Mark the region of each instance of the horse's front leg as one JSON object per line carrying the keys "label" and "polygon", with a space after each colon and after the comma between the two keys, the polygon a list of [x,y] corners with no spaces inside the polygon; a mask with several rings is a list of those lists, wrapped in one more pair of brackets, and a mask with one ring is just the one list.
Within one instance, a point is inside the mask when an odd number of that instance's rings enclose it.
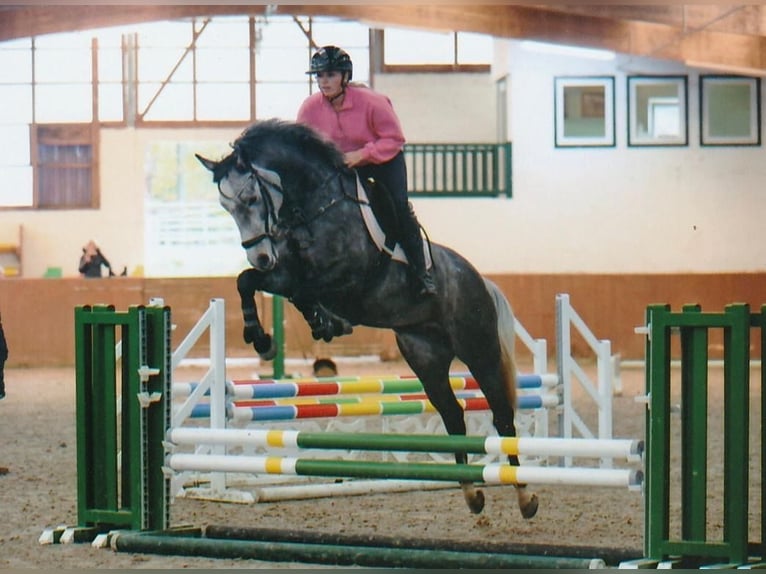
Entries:
{"label": "horse's front leg", "polygon": [[304,318],[311,329],[312,336],[316,341],[321,339],[329,343],[334,337],[349,334],[353,331],[353,327],[349,321],[332,313],[317,301],[316,298],[304,292],[295,296],[291,301],[296,308],[301,312]]}
{"label": "horse's front leg", "polygon": [[276,346],[271,336],[265,332],[258,316],[254,295],[259,289],[262,277],[262,273],[255,269],[249,268],[240,273],[237,279],[237,288],[240,298],[244,323],[243,336],[246,343],[251,343],[262,359],[271,360],[276,356]]}

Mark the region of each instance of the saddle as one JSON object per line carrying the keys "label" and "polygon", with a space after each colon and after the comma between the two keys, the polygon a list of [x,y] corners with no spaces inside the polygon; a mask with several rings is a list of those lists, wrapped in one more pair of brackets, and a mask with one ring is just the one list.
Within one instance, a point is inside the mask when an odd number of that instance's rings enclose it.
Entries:
{"label": "saddle", "polygon": [[[356,180],[357,198],[366,228],[373,242],[385,257],[407,264],[408,260],[402,247],[398,242],[398,222],[394,209],[387,192],[381,190],[373,183],[365,187],[357,174]],[[432,268],[432,261],[429,247],[426,239],[423,239],[422,243],[427,268]]]}

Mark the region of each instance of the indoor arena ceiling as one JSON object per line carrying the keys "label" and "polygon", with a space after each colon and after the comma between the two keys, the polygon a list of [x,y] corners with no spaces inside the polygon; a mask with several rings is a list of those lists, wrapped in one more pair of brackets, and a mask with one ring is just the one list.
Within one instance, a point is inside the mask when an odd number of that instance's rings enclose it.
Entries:
{"label": "indoor arena ceiling", "polygon": [[60,3],[56,5],[0,5],[0,41],[43,34],[159,20],[227,14],[256,14],[270,13],[309,16],[326,15],[361,21],[370,26],[409,26],[423,29],[464,31],[490,34],[497,37],[535,40],[611,50],[632,55],[680,61],[690,66],[735,73],[765,75],[766,66],[766,6],[757,5],[707,4],[668,5],[664,4],[540,4],[522,3],[485,5],[469,3],[355,5],[351,4],[275,5],[205,5],[199,4],[125,5]]}

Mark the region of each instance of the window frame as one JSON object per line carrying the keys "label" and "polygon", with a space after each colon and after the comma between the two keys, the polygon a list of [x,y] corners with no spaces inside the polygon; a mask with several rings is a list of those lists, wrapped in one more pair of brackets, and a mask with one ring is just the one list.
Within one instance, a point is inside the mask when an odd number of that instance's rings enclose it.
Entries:
{"label": "window frame", "polygon": [[[459,31],[452,31],[452,43],[453,51],[451,64],[388,64],[385,60],[385,55],[386,29],[378,29],[373,32],[371,28],[371,53],[374,49],[379,55],[380,66],[378,68],[378,72],[388,74],[415,73],[489,73],[491,70],[491,64],[460,64],[458,61],[458,45]],[[373,49],[373,43],[376,44]]]}
{"label": "window frame", "polygon": [[[761,146],[761,78],[747,76],[706,74],[699,77],[700,141],[700,146]],[[713,123],[709,106],[710,99],[708,91],[710,86],[728,84],[742,83],[750,85],[750,136],[730,136],[714,135],[710,133],[710,128]]]}
{"label": "window frame", "polygon": [[[99,127],[96,122],[90,123],[44,124],[34,124],[30,127],[31,131],[31,158],[33,185],[33,201],[32,208],[40,210],[89,209],[98,209],[100,205],[99,170]],[[63,201],[54,205],[43,204],[41,199],[44,195],[42,188],[43,182],[43,170],[51,167],[65,170],[69,169],[73,170],[87,168],[90,172],[90,177],[86,179],[89,184],[89,189],[81,190],[83,194],[88,196],[88,200],[82,203]],[[73,146],[88,146],[90,150],[90,160],[86,162],[74,162],[70,161],[54,162],[46,162],[41,158],[40,149],[42,145],[66,147]]]}
{"label": "window frame", "polygon": [[[554,81],[554,142],[556,148],[585,147],[616,147],[615,92],[615,76],[555,76]],[[576,136],[566,135],[565,131],[566,117],[564,90],[570,87],[602,87],[604,91],[603,106],[604,136]]]}
{"label": "window frame", "polygon": [[[689,130],[688,113],[688,77],[684,75],[636,75],[627,77],[628,147],[651,147],[688,146],[688,134]],[[676,85],[678,95],[680,135],[666,137],[639,134],[638,125],[638,98],[636,94],[636,89],[641,86],[653,85]],[[648,121],[651,122],[651,115],[647,113]],[[664,98],[660,97],[653,99],[658,100]]]}

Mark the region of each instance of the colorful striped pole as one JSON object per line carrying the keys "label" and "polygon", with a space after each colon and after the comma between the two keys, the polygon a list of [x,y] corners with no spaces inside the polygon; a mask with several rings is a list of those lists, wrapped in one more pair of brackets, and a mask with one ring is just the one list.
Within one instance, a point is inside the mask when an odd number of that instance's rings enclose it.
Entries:
{"label": "colorful striped pole", "polygon": [[[291,420],[303,418],[313,418],[346,416],[341,405],[360,404],[368,405],[361,411],[347,408],[345,412],[352,415],[373,415],[386,414],[381,412],[381,403],[390,403],[414,401],[426,402],[426,411],[419,411],[420,407],[405,407],[405,414],[411,414],[411,408],[418,412],[436,412],[424,392],[402,394],[378,394],[294,396],[269,399],[242,399],[233,401],[229,406],[229,417],[237,421]],[[538,394],[528,392],[517,397],[517,408],[522,409],[553,408],[561,404],[560,396],[554,393]],[[458,400],[464,399],[470,410],[488,410],[489,406],[480,390],[455,390],[455,395]],[[189,415],[192,418],[209,418],[211,410],[210,403],[200,403],[195,405]],[[399,414],[390,410],[387,414]],[[185,383],[191,386],[195,383]]]}
{"label": "colorful striped pole", "polygon": [[624,469],[541,467],[500,464],[479,465],[446,463],[414,463],[332,460],[269,456],[239,456],[192,454],[171,454],[166,459],[166,467],[174,471],[217,472],[239,472],[244,473],[358,478],[379,478],[413,480],[428,480],[501,484],[534,484],[629,487],[640,487],[644,475],[640,470]]}
{"label": "colorful striped pole", "polygon": [[[241,407],[255,407],[297,405],[333,404],[347,404],[406,401],[411,400],[429,400],[425,392],[418,393],[392,394],[333,395],[303,396],[272,399],[246,399],[233,401],[233,405]],[[477,390],[454,391],[457,398],[482,398],[484,394]]]}
{"label": "colorful striped pole", "polygon": [[[409,375],[401,376],[383,375],[385,376],[356,376],[325,378],[309,377],[301,377],[293,379],[264,379],[227,381],[227,390],[235,399],[261,399],[306,396],[375,393],[392,393],[397,394],[422,391],[423,387],[419,379]],[[557,387],[559,379],[557,374],[522,374],[517,377],[517,388],[525,390]],[[452,373],[449,380],[453,390],[478,390],[479,386],[475,379],[467,373]],[[189,395],[199,386],[198,382],[173,383],[173,396],[184,397]]]}
{"label": "colorful striped pole", "polygon": [[231,446],[246,446],[266,448],[374,450],[422,452],[460,452],[479,454],[546,456],[610,457],[634,461],[640,460],[644,449],[644,441],[628,439],[611,439],[508,437],[478,437],[451,435],[399,434],[311,432],[287,430],[245,429],[214,429],[183,427],[168,430],[166,441],[175,444],[223,444]]}
{"label": "colorful striped pole", "polygon": [[[264,399],[306,396],[374,393],[385,394],[399,394],[423,391],[422,383],[415,377],[387,376],[381,377],[368,376],[360,377],[334,378],[330,380],[326,378],[271,379],[245,381],[233,381],[228,385],[229,393],[236,399]],[[554,374],[532,374],[530,375],[520,375],[517,380],[517,388],[522,389],[554,388],[558,383],[558,376]],[[476,390],[480,387],[474,377],[466,374],[452,375],[450,377],[450,384],[453,390]],[[184,392],[183,388],[179,386],[177,391]]]}
{"label": "colorful striped pole", "polygon": [[[353,402],[336,402],[325,404],[312,404],[261,406],[239,406],[235,403],[227,408],[229,419],[237,422],[287,420],[328,417],[409,415],[436,412],[435,408],[428,399],[399,400],[395,395],[393,399],[385,400]],[[558,395],[527,395],[518,397],[517,406],[521,409],[531,409],[556,406],[560,403]],[[482,396],[458,398],[458,402],[465,411],[483,411],[489,409],[486,399]],[[199,405],[199,412],[204,412],[204,405]]]}

